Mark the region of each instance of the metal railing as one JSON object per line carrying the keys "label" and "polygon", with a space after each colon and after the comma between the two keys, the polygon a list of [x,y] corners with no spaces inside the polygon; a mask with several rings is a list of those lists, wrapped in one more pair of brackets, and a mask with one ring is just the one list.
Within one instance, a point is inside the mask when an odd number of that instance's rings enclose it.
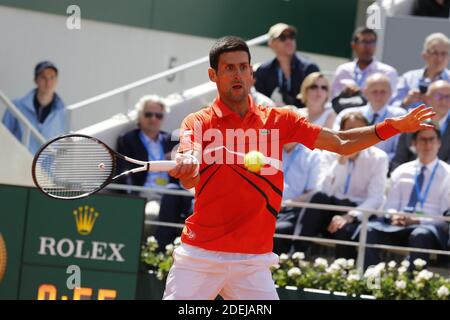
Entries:
{"label": "metal railing", "polygon": [[[91,98],[82,101],[71,105],[66,108],[71,111],[82,108],[86,106],[113,96],[117,95],[121,93],[125,93],[132,90],[150,83],[189,69],[196,66],[200,65],[209,61],[209,56],[205,56],[200,58],[176,67],[167,70],[148,77],[134,82],[109,91],[95,96]],[[268,34],[265,34],[247,41],[248,46],[252,46],[260,44],[267,42],[269,38]]]}
{"label": "metal railing", "polygon": [[[283,234],[275,234],[274,238],[306,241],[327,244],[344,245],[357,247],[358,251],[356,266],[361,276],[364,270],[364,261],[366,248],[372,248],[388,250],[394,250],[406,252],[417,252],[450,256],[450,251],[430,249],[426,249],[414,247],[374,244],[366,244],[367,234],[367,226],[369,217],[372,215],[382,216],[387,215],[391,215],[394,213],[385,211],[358,208],[358,211],[362,212],[361,229],[358,241],[349,241],[332,239],[317,237],[300,236]],[[109,185],[107,188],[117,190],[130,190],[144,193],[167,194],[172,194],[193,197],[192,192],[181,190],[159,189],[125,185],[117,185]],[[330,205],[302,202],[285,201],[282,206],[318,209],[333,211],[347,212],[355,209],[354,207]],[[178,228],[182,229],[184,224],[155,221],[145,221],[145,224],[168,227]],[[427,218],[450,222],[450,217],[442,216],[427,216]],[[412,217],[424,217],[423,215],[401,212],[396,212],[397,215]]]}
{"label": "metal railing", "polygon": [[25,128],[25,132],[22,133],[22,143],[28,148],[31,133],[42,145],[47,141],[42,135],[31,123],[23,114],[10,100],[0,89],[0,98],[6,106],[8,110],[9,109],[19,122],[23,124]]}

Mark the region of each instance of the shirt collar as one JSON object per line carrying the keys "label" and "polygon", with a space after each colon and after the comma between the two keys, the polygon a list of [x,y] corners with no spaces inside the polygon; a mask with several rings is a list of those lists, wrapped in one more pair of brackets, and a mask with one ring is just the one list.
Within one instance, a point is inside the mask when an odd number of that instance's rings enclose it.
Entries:
{"label": "shirt collar", "polygon": [[443,117],[438,123],[439,123],[439,127],[443,127],[445,123],[445,122],[450,121],[450,111],[449,111],[446,116]]}
{"label": "shirt collar", "polygon": [[[446,80],[450,78],[449,70],[445,68],[442,71],[438,76],[436,80]],[[426,69],[426,67],[422,68],[424,69],[420,69],[420,70],[422,77],[423,78],[424,78]]]}
{"label": "shirt collar", "polygon": [[143,138],[147,144],[156,143],[161,143],[162,141],[162,136],[160,132],[159,131],[157,139],[156,141],[152,139],[150,139],[141,129],[140,134]]}
{"label": "shirt collar", "polygon": [[[381,116],[386,112],[388,104],[387,106],[387,104],[385,105],[378,111],[376,113],[378,113],[379,116]],[[368,105],[368,109],[369,115],[371,115],[375,114],[375,113],[372,107],[370,103]]]}
{"label": "shirt collar", "polygon": [[371,70],[374,69],[376,65],[375,62],[376,62],[374,58],[371,63],[363,70],[360,69],[357,63],[358,63],[358,59],[355,59],[354,62],[355,68],[359,68],[357,69],[363,72],[373,71]]}
{"label": "shirt collar", "polygon": [[[213,109],[216,114],[219,118],[223,118],[232,114],[237,114],[232,110],[221,100],[220,96],[217,96],[212,106]],[[254,103],[254,101],[250,94],[248,96],[248,102],[249,108],[248,112],[251,113],[255,113],[256,109]]]}
{"label": "shirt collar", "polygon": [[[436,159],[432,161],[432,162],[427,165],[426,166],[427,170],[429,170],[431,172],[438,161],[439,160],[436,156]],[[421,160],[417,159],[417,164],[419,167],[419,171],[420,169],[423,165],[420,161]]]}

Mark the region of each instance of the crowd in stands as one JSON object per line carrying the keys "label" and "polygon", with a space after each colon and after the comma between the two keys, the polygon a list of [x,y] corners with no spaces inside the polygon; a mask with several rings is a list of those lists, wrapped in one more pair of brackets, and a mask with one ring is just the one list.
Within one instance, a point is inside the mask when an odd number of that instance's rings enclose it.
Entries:
{"label": "crowd in stands", "polygon": [[[284,205],[278,215],[276,233],[313,237],[320,236],[338,240],[357,241],[360,235],[361,222],[364,216],[362,209],[388,211],[390,215],[369,217],[367,243],[405,245],[422,248],[449,250],[449,223],[429,218],[448,214],[450,206],[450,73],[448,69],[450,41],[443,33],[432,33],[425,39],[422,54],[424,65],[400,75],[394,67],[374,59],[377,43],[377,34],[371,29],[362,27],[355,30],[350,43],[355,59],[338,66],[330,82],[321,71],[318,65],[297,53],[297,29],[282,22],[270,27],[268,44],[274,54],[274,58],[261,64],[254,74],[255,82],[251,92],[256,103],[268,106],[288,108],[303,115],[311,122],[333,130],[344,130],[376,124],[388,118],[401,116],[422,102],[433,107],[437,115],[432,119],[435,129],[397,136],[353,155],[344,156],[316,150],[312,151],[300,144],[290,143],[283,146]],[[177,143],[170,134],[160,130],[167,114],[164,100],[155,94],[141,97],[136,105],[137,115],[137,128],[118,137],[117,152],[133,158],[143,160],[169,160]],[[52,62],[44,61],[36,66],[34,74],[35,88],[23,98],[14,100],[16,106],[47,139],[67,132],[65,105],[56,93],[58,70]],[[159,203],[159,221],[181,223],[192,212],[193,198],[166,194],[159,198],[147,198]],[[183,189],[179,182],[164,172],[149,172],[126,176],[120,183],[152,188]],[[301,251],[312,255],[310,242],[274,239],[274,252],[279,253]],[[333,211],[289,206],[289,201],[353,207],[347,212]],[[179,235],[179,228],[157,227],[155,232],[162,249]],[[20,140],[25,130],[9,110],[3,115],[3,124]],[[357,254],[354,246],[337,245],[335,249],[336,257],[352,258]],[[367,248],[366,253],[366,265],[376,264],[381,258],[377,249]],[[40,144],[32,139],[27,147],[34,154]],[[410,258],[430,258],[425,253],[411,253]],[[118,162],[118,172],[128,169],[126,162]],[[411,212],[422,216],[405,217],[397,212]]]}

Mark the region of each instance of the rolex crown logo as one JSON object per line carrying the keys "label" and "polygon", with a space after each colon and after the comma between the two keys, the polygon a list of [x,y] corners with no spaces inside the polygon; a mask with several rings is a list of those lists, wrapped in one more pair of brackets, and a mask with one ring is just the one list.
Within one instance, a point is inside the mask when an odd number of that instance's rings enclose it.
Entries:
{"label": "rolex crown logo", "polygon": [[85,206],[80,206],[79,208],[74,210],[73,214],[75,218],[77,230],[80,235],[88,235],[91,233],[94,226],[95,222],[99,215],[99,214],[93,207]]}

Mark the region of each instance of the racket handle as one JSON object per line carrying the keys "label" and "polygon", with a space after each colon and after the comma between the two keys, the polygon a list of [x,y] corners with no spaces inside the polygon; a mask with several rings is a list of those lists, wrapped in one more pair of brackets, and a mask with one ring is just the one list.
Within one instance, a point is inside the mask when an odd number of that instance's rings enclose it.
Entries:
{"label": "racket handle", "polygon": [[151,161],[150,164],[149,171],[169,171],[175,167],[176,166],[176,162],[172,160],[173,161]]}

